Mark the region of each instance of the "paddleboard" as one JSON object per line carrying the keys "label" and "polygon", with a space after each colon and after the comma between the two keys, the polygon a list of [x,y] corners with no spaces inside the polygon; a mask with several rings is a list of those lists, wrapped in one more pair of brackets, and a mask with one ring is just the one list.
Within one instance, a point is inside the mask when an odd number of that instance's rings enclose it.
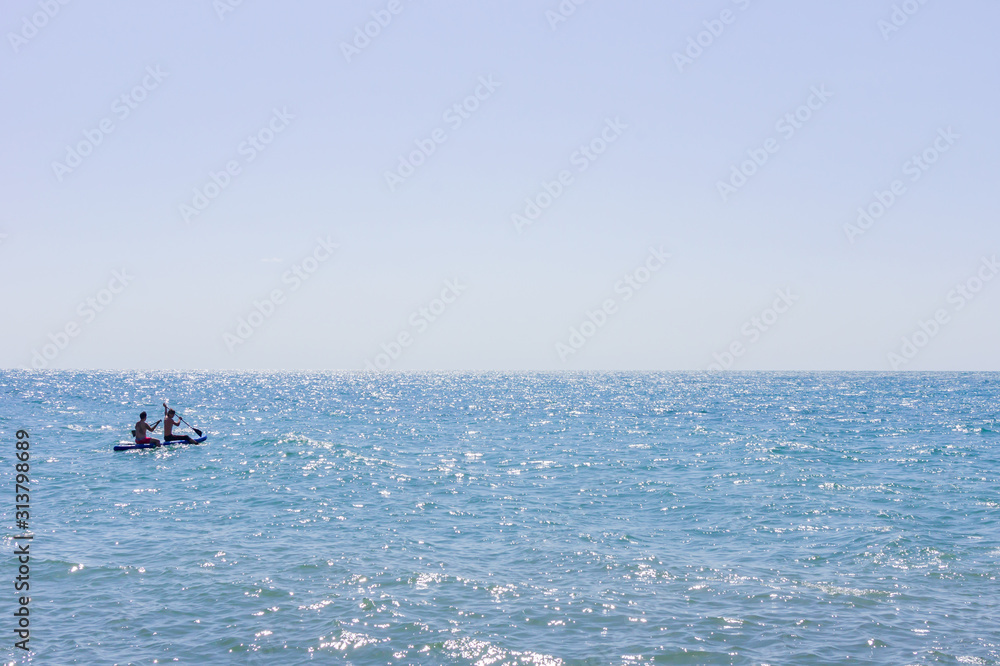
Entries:
{"label": "paddleboard", "polygon": [[[187,440],[177,440],[175,441],[161,442],[158,444],[140,444],[132,443],[115,445],[113,448],[114,451],[122,451],[155,448],[166,446],[188,444]],[[207,440],[207,435],[193,440],[193,443],[199,444]]]}

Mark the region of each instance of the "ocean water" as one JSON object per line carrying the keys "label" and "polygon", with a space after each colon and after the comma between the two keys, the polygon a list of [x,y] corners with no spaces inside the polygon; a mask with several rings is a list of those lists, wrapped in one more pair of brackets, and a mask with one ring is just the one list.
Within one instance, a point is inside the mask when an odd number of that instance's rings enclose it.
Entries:
{"label": "ocean water", "polygon": [[[28,429],[31,443],[31,656],[14,648],[14,585],[4,583],[0,629],[7,662],[49,664],[159,663],[244,664],[825,664],[852,661],[885,664],[1000,664],[1000,423],[998,374],[760,373],[595,373],[591,374],[23,372],[0,372],[0,475],[3,479],[3,571],[14,578],[14,445],[16,429]],[[113,453],[143,409],[159,419],[164,398],[211,438],[205,445]]]}

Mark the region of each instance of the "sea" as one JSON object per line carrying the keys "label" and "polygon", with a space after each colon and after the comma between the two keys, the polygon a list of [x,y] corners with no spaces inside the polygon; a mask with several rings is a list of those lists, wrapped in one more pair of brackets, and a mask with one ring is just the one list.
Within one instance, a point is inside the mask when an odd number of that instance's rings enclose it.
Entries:
{"label": "sea", "polygon": [[[4,536],[0,564],[0,641],[8,664],[745,664],[1000,664],[1000,373],[480,373],[0,371],[0,474]],[[143,409],[158,420],[164,400],[209,437],[204,444],[115,453]],[[18,549],[29,543],[28,644],[19,635]],[[15,499],[18,430],[28,433],[27,496]],[[29,516],[17,516],[15,503],[24,500]]]}

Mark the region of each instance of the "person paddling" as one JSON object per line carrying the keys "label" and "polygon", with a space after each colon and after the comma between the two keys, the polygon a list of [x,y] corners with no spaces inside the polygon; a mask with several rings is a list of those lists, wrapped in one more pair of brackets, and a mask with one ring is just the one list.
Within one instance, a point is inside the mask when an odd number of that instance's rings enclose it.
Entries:
{"label": "person paddling", "polygon": [[140,419],[136,424],[133,433],[135,437],[135,443],[139,444],[156,445],[160,444],[159,440],[148,436],[148,432],[155,432],[156,428],[160,421],[151,425],[146,422],[147,415],[145,411],[140,413]]}
{"label": "person paddling", "polygon": [[175,410],[171,409],[164,402],[165,417],[163,421],[164,425],[164,442],[184,441],[189,444],[198,443],[188,435],[177,435],[173,434],[173,427],[181,425],[181,419],[174,421]]}

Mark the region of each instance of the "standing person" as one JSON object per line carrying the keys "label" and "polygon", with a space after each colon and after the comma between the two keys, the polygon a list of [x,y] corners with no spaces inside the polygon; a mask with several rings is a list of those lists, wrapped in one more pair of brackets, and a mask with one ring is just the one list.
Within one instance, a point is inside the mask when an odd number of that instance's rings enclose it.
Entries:
{"label": "standing person", "polygon": [[165,412],[165,417],[163,421],[164,425],[164,442],[184,441],[190,444],[197,443],[189,435],[173,435],[173,427],[181,425],[181,420],[174,420],[175,410],[168,408],[165,402],[163,404]]}
{"label": "standing person", "polygon": [[145,411],[140,413],[140,419],[135,425],[133,432],[136,444],[156,445],[160,444],[159,440],[148,436],[148,432],[155,432],[156,428],[160,421],[151,425],[146,422],[147,415]]}

